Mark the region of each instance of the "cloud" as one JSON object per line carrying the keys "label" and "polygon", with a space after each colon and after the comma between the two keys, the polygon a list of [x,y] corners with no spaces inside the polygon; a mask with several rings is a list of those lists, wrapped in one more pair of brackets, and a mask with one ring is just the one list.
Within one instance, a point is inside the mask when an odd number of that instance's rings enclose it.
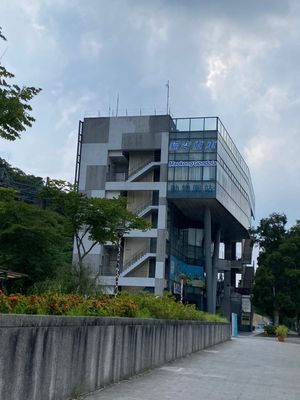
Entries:
{"label": "cloud", "polygon": [[210,57],[208,60],[208,73],[205,84],[207,88],[211,89],[213,97],[215,98],[215,94],[214,90],[217,84],[218,79],[226,77],[226,73],[227,67],[221,59],[217,56],[218,57]]}
{"label": "cloud", "polygon": [[59,98],[57,105],[57,120],[55,126],[55,130],[59,131],[66,128],[70,128],[74,122],[76,116],[84,114],[87,104],[92,104],[94,98],[93,94],[86,93],[76,98],[73,92],[68,93],[64,93],[64,95]]}
{"label": "cloud", "polygon": [[[9,47],[4,59],[5,65],[18,77],[18,82],[43,87],[43,92],[33,101],[33,111],[38,120],[18,143],[1,143],[1,154],[8,155],[12,164],[34,174],[72,179],[74,170],[78,120],[88,111],[99,110],[106,116],[110,107],[115,108],[117,94],[120,93],[120,107],[139,114],[139,110],[165,110],[166,96],[165,83],[170,79],[170,105],[175,117],[219,115],[237,146],[249,163],[253,178],[257,201],[258,219],[282,204],[283,212],[285,205],[292,219],[299,213],[296,201],[300,195],[298,172],[300,168],[299,109],[300,80],[297,66],[300,60],[299,2],[291,0],[285,2],[281,0],[242,2],[238,0],[191,1],[173,0],[120,0],[108,1],[90,0],[84,3],[80,0],[25,0],[3,0],[1,7],[3,18],[3,30],[8,38]],[[282,181],[290,191],[279,186]]]}
{"label": "cloud", "polygon": [[61,148],[58,152],[58,156],[61,161],[61,166],[55,177],[55,178],[59,178],[64,177],[68,181],[73,183],[74,177],[75,165],[74,161],[76,158],[77,145],[78,131],[74,129],[69,132],[65,141]]}
{"label": "cloud", "polygon": [[80,52],[83,58],[87,60],[92,61],[99,56],[103,47],[103,43],[98,37],[97,33],[89,32],[84,32],[81,37],[80,42]]}
{"label": "cloud", "polygon": [[206,88],[208,88],[214,100],[228,100],[228,97],[238,96],[249,97],[255,96],[256,92],[259,91],[262,84],[262,77],[263,71],[256,67],[267,57],[268,53],[278,47],[278,43],[275,39],[268,41],[255,34],[237,31],[234,27],[230,27],[226,24],[218,26],[210,38],[207,38],[208,42],[205,53],[207,68],[207,73],[205,83]]}
{"label": "cloud", "polygon": [[269,135],[257,135],[251,138],[248,144],[244,150],[246,158],[246,162],[249,164],[250,170],[259,172],[263,168],[267,168],[274,163],[277,165],[281,164],[284,159],[282,156],[282,152],[284,147],[285,141],[284,137],[272,137],[272,133],[270,131]]}
{"label": "cloud", "polygon": [[40,0],[27,0],[21,2],[20,5],[21,8],[24,13],[29,20],[32,27],[35,31],[39,33],[40,32],[45,31],[45,26],[41,24],[40,19],[41,4]]}
{"label": "cloud", "polygon": [[267,88],[266,92],[260,96],[257,96],[254,102],[250,104],[247,111],[253,114],[256,118],[260,118],[263,116],[264,120],[278,120],[281,118],[281,114],[284,108],[286,108],[289,102],[288,93],[286,89],[278,86],[274,86]]}

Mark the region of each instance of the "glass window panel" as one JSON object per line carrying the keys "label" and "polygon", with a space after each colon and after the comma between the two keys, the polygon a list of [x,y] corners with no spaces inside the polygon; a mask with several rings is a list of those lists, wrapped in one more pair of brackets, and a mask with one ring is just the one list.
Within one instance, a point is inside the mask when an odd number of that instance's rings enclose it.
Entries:
{"label": "glass window panel", "polygon": [[173,169],[175,169],[174,179],[175,181],[180,180],[187,180],[188,178],[188,167],[178,167]]}
{"label": "glass window panel", "polygon": [[175,159],[178,160],[188,160],[189,156],[188,158],[188,153],[179,153],[175,154]]}
{"label": "glass window panel", "polygon": [[194,181],[202,180],[202,177],[203,167],[193,167],[189,168],[189,180],[196,180]]}
{"label": "glass window panel", "polygon": [[216,180],[216,167],[210,167],[210,180]]}
{"label": "glass window panel", "polygon": [[217,130],[217,118],[215,117],[211,117],[213,118],[205,118],[205,130]]}
{"label": "glass window panel", "polygon": [[177,130],[182,131],[189,131],[190,129],[190,119],[177,119],[176,124],[176,126]]}
{"label": "glass window panel", "polygon": [[168,171],[168,180],[170,181],[174,180],[174,168],[169,168]]}
{"label": "glass window panel", "polygon": [[203,160],[216,160],[216,153],[203,153]]}
{"label": "glass window panel", "polygon": [[[210,159],[211,153],[209,153],[205,154],[201,152],[196,152],[198,153],[189,153],[189,160],[197,160]],[[208,158],[203,158],[207,156],[208,156]]]}
{"label": "glass window panel", "polygon": [[203,167],[203,179],[204,181],[211,180],[215,180],[215,178],[216,168],[214,167]]}
{"label": "glass window panel", "polygon": [[191,131],[203,131],[204,129],[204,118],[198,118],[194,119],[191,119]]}

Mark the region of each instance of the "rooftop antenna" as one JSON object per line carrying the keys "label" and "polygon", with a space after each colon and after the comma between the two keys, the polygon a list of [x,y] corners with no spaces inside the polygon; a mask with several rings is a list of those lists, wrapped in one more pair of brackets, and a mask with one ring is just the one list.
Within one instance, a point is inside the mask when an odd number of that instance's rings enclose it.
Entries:
{"label": "rooftop antenna", "polygon": [[118,116],[119,102],[119,92],[117,96],[116,111],[116,116]]}
{"label": "rooftop antenna", "polygon": [[166,114],[169,114],[169,102],[170,88],[169,79],[166,84],[167,92],[166,107]]}

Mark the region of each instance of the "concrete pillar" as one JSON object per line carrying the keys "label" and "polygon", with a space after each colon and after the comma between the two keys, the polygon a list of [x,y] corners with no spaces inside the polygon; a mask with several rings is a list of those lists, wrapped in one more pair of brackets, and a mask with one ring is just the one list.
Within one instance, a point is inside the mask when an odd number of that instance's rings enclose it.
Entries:
{"label": "concrete pillar", "polygon": [[222,307],[226,318],[230,321],[231,315],[231,271],[224,271],[224,296],[222,304]]}
{"label": "concrete pillar", "polygon": [[236,242],[231,242],[231,260],[236,260]]}
{"label": "concrete pillar", "polygon": [[204,216],[204,238],[205,260],[206,282],[207,307],[207,311],[210,313],[214,313],[213,306],[213,272],[212,267],[211,244],[211,211],[209,207],[205,207]]}
{"label": "concrete pillar", "polygon": [[213,264],[213,307],[214,313],[216,312],[216,308],[217,288],[217,284],[218,268],[219,252],[220,248],[221,230],[219,226],[216,230],[214,240],[214,245]]}
{"label": "concrete pillar", "polygon": [[231,242],[227,242],[229,241],[225,242],[224,241],[225,253],[225,260],[229,260],[233,259],[231,257]]}

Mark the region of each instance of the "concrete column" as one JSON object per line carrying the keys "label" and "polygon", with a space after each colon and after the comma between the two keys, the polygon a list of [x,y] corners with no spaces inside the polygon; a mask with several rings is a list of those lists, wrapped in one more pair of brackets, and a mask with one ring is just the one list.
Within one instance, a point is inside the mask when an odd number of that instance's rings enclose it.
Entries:
{"label": "concrete column", "polygon": [[230,321],[231,315],[231,271],[224,271],[224,297],[222,303],[222,308],[224,312],[226,318]]}
{"label": "concrete column", "polygon": [[207,310],[209,313],[213,313],[213,272],[212,267],[211,244],[211,211],[209,207],[205,207],[204,216],[204,238],[205,260],[206,282]]}
{"label": "concrete column", "polygon": [[236,260],[236,242],[231,242],[231,260]]}
{"label": "concrete column", "polygon": [[231,257],[231,242],[227,242],[229,241],[225,242],[224,241],[225,251],[225,260],[229,260],[233,259]]}
{"label": "concrete column", "polygon": [[220,227],[218,227],[215,233],[214,241],[214,245],[213,264],[213,306],[214,314],[216,311],[216,307],[217,287],[218,265],[219,256],[220,244],[221,235],[221,231]]}

